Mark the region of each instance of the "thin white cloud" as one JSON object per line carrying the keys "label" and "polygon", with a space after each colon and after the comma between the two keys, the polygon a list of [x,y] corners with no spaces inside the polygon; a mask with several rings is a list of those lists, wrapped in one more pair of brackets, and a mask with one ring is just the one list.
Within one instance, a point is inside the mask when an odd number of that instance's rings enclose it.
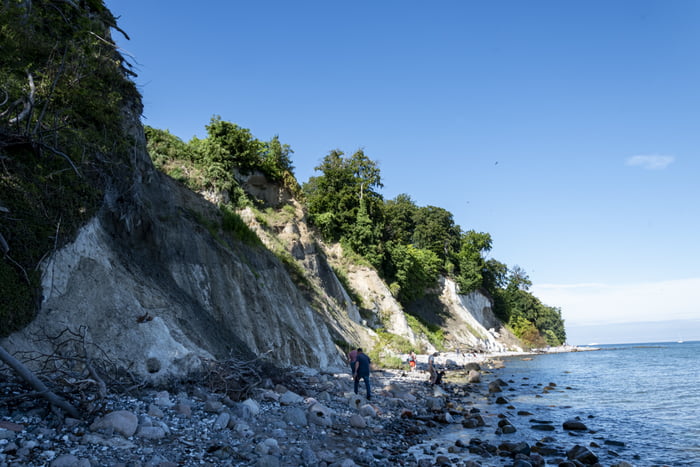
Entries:
{"label": "thin white cloud", "polygon": [[662,170],[666,168],[675,161],[675,157],[666,155],[637,155],[626,158],[626,165],[630,166],[639,167],[648,170]]}
{"label": "thin white cloud", "polygon": [[700,318],[700,306],[697,299],[697,292],[700,288],[700,278],[620,285],[612,284],[549,284],[533,285],[532,291],[543,303],[560,308],[566,325],[580,326],[647,321],[661,321],[677,319]]}

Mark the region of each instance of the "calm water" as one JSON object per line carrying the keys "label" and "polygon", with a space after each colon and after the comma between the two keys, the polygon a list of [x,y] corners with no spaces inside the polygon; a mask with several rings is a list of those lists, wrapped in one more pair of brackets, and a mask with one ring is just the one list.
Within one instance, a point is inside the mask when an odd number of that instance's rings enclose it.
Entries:
{"label": "calm water", "polygon": [[[623,460],[637,466],[700,466],[700,341],[680,343],[623,344],[598,346],[601,350],[505,358],[505,369],[494,370],[493,375],[509,383],[502,394],[510,401],[509,406],[492,404],[484,394],[471,400],[474,405],[480,408],[488,426],[467,430],[456,424],[437,437],[414,446],[408,451],[415,457],[434,458],[436,448],[445,455],[445,446],[453,445],[457,439],[467,444],[473,437],[496,444],[506,441],[525,441],[532,445],[548,436],[546,446],[560,450],[560,454],[546,457],[548,465],[576,445],[589,447],[599,458],[600,463],[605,466],[615,465]],[[484,458],[471,454],[462,454],[464,458],[481,462],[485,466],[512,466],[512,458]],[[516,434],[496,435],[494,431],[500,417],[504,415],[517,428]],[[578,417],[590,431],[569,433],[562,428],[562,422]],[[556,430],[549,432],[531,430],[532,419],[551,421]],[[556,384],[553,390],[544,391],[551,382]],[[518,411],[527,411],[534,415],[518,415]]]}
{"label": "calm water", "polygon": [[[496,373],[518,390],[504,393],[518,410],[530,410],[539,418],[547,418],[557,423],[560,428],[563,420],[579,416],[589,429],[597,431],[595,435],[582,435],[582,441],[561,439],[570,447],[574,444],[588,445],[589,439],[603,446],[602,440],[624,441],[625,447],[607,446],[596,452],[607,453],[610,448],[620,454],[619,458],[637,465],[700,465],[700,342],[608,345],[600,346],[602,350],[534,356],[531,360],[516,357],[505,360],[506,367]],[[551,382],[556,383],[556,390],[543,395],[542,388]],[[600,459],[608,466],[616,457],[604,454]],[[547,435],[539,432],[538,437]]]}

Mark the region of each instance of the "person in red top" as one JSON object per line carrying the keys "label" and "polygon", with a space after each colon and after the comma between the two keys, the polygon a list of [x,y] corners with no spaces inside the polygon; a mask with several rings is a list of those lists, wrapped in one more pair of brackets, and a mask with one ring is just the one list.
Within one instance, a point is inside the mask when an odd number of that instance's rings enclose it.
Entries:
{"label": "person in red top", "polygon": [[415,351],[411,351],[409,355],[409,364],[411,371],[414,371],[416,366],[416,356],[414,352]]}

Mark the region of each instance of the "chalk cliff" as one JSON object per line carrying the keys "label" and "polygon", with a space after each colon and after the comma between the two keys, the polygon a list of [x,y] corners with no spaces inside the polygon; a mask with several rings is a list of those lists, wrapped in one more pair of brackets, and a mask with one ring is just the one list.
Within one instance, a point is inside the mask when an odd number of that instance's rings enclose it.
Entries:
{"label": "chalk cliff", "polygon": [[[107,207],[79,231],[78,238],[43,261],[43,301],[37,317],[29,326],[5,340],[10,349],[53,351],[51,341],[40,337],[57,335],[65,329],[84,329],[89,340],[97,344],[116,365],[149,379],[180,377],[199,367],[204,359],[224,359],[232,356],[247,357],[263,354],[280,365],[302,364],[317,367],[341,367],[344,343],[374,347],[373,327],[378,325],[415,343],[420,340],[409,327],[403,310],[374,270],[358,266],[351,269],[348,281],[372,316],[368,324],[329,264],[341,252],[338,246],[329,249],[316,239],[304,221],[303,209],[293,199],[278,224],[262,226],[249,209],[240,213],[264,242],[265,247],[219,241],[201,223],[201,218],[218,214],[214,205],[152,169],[142,146],[138,166],[142,167],[138,201],[131,199],[130,215],[120,218]],[[508,344],[498,341],[500,324],[491,311],[490,301],[481,294],[457,295],[453,281],[445,280],[439,298],[449,319],[444,325],[452,345],[502,351]],[[291,279],[288,271],[272,250],[286,251],[300,267],[310,286],[304,291]],[[425,339],[422,345],[434,349]]]}

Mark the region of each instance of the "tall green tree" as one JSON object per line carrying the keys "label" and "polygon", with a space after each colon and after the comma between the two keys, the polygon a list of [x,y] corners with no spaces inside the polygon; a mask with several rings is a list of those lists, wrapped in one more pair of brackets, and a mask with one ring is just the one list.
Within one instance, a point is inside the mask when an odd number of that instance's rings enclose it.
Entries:
{"label": "tall green tree", "polygon": [[492,258],[485,261],[482,277],[483,283],[483,288],[493,296],[497,290],[504,288],[507,284],[508,278],[508,270],[507,265]]}
{"label": "tall green tree", "polygon": [[393,268],[392,283],[392,291],[401,303],[406,305],[424,295],[426,289],[436,285],[441,271],[442,261],[435,253],[429,250],[419,249],[412,245],[395,242],[389,242],[387,246],[388,254]]}
{"label": "tall green tree", "polygon": [[[347,159],[341,150],[332,150],[322,161],[320,165],[314,169],[322,174],[312,178],[303,186],[310,220],[314,225],[318,226],[325,238],[332,241],[337,241],[351,234],[358,219],[365,223],[365,214],[374,226],[381,220],[383,199],[376,189],[382,187],[379,168],[375,162],[366,157],[363,151],[359,150]],[[358,212],[363,202],[366,213],[358,217]]]}
{"label": "tall green tree", "polygon": [[492,242],[490,234],[471,230],[462,235],[460,241],[460,250],[456,256],[457,258],[459,269],[456,279],[457,284],[461,293],[469,293],[485,286],[484,275],[487,274],[485,256],[491,249]]}
{"label": "tall green tree", "polygon": [[391,241],[398,242],[402,244],[411,244],[417,221],[415,219],[418,209],[416,205],[408,194],[400,194],[393,199],[386,201],[384,205],[385,235],[384,234],[385,241]]}
{"label": "tall green tree", "polygon": [[381,226],[371,219],[366,208],[366,201],[362,200],[357,214],[357,218],[355,222],[350,228],[348,234],[343,237],[343,244],[348,246],[355,252],[359,254],[369,261],[375,268],[380,269],[383,259],[383,250],[381,242]]}
{"label": "tall green tree", "polygon": [[426,206],[418,209],[414,218],[415,222],[415,228],[412,239],[414,244],[417,248],[429,250],[433,252],[443,261],[445,270],[450,270],[450,261],[455,252],[459,250],[460,244],[461,230],[459,226],[455,224],[452,213],[442,208],[434,206]]}
{"label": "tall green tree", "polygon": [[279,182],[285,180],[285,174],[293,175],[294,169],[290,155],[294,152],[288,144],[284,144],[279,140],[279,136],[275,135],[271,140],[263,144],[260,156],[260,169],[273,181]]}

